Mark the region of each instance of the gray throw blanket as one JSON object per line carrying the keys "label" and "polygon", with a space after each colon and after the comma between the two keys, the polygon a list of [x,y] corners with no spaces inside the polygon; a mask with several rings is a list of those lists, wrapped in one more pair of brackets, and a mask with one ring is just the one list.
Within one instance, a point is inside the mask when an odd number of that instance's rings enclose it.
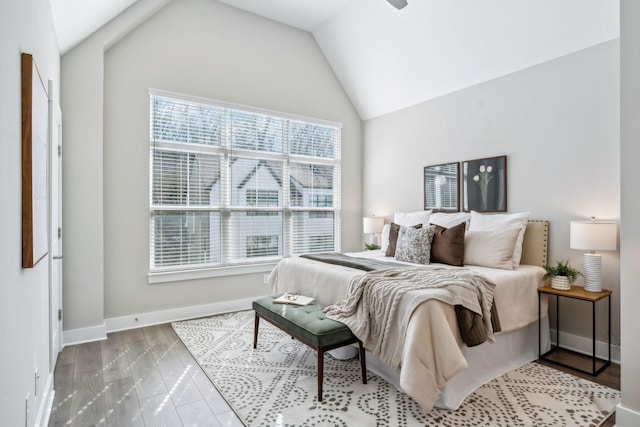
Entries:
{"label": "gray throw blanket", "polygon": [[458,305],[482,316],[487,339],[494,341],[493,329],[491,323],[491,310],[495,285],[479,274],[469,270],[432,267],[409,267],[401,268],[376,270],[354,278],[349,285],[347,296],[344,300],[325,308],[327,317],[346,324],[363,343],[366,348],[378,356],[383,361],[395,369],[400,366],[405,337],[405,332],[414,309],[423,302],[430,299],[436,299],[453,306]]}
{"label": "gray throw blanket", "polygon": [[402,268],[403,266],[396,263],[381,261],[374,259],[353,257],[340,253],[333,252],[329,253],[306,254],[300,255],[300,257],[331,264],[339,265],[362,270],[365,271],[370,271],[388,268]]}

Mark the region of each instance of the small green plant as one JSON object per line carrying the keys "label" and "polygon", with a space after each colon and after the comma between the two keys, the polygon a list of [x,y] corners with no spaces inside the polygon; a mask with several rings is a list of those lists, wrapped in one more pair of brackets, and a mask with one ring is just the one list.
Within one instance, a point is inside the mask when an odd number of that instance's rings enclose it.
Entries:
{"label": "small green plant", "polygon": [[365,246],[366,250],[375,250],[380,249],[380,246],[376,244],[366,244],[365,242]]}
{"label": "small green plant", "polygon": [[578,276],[582,276],[582,273],[576,269],[570,266],[568,260],[561,260],[557,262],[557,266],[545,266],[546,273],[543,277],[543,281],[557,276],[564,276],[568,278],[570,283],[574,283]]}

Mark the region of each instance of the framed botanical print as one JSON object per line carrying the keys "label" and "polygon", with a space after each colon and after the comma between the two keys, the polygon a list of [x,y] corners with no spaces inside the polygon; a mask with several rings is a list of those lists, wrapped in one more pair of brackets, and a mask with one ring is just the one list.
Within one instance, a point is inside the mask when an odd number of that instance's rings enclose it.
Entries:
{"label": "framed botanical print", "polygon": [[493,157],[466,161],[462,162],[462,188],[463,210],[468,211],[472,210],[482,212],[503,212],[507,211],[507,167],[506,156]]}
{"label": "framed botanical print", "polygon": [[424,167],[424,209],[443,212],[455,212],[459,211],[459,162],[443,164]]}

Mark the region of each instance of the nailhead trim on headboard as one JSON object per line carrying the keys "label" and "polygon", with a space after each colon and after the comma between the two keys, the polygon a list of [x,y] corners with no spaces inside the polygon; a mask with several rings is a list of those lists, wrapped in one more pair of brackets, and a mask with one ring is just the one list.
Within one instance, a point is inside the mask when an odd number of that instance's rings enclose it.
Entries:
{"label": "nailhead trim on headboard", "polygon": [[544,267],[547,264],[548,248],[549,221],[545,220],[529,220],[527,226],[524,237],[521,264],[536,265]]}

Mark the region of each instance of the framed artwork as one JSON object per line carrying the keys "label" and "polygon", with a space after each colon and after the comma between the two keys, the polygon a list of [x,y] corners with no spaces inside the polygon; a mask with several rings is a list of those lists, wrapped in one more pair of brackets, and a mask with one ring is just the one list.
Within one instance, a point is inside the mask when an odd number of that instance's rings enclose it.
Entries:
{"label": "framed artwork", "polygon": [[47,91],[39,73],[32,55],[22,52],[21,63],[21,81],[22,161],[22,268],[32,268],[48,254],[48,204],[47,171],[49,127],[49,101]]}
{"label": "framed artwork", "polygon": [[463,210],[468,211],[473,210],[481,212],[507,212],[507,167],[506,156],[493,157],[467,161],[462,162],[462,184]]}
{"label": "framed artwork", "polygon": [[424,167],[424,209],[443,212],[455,212],[459,211],[459,162],[443,164]]}

